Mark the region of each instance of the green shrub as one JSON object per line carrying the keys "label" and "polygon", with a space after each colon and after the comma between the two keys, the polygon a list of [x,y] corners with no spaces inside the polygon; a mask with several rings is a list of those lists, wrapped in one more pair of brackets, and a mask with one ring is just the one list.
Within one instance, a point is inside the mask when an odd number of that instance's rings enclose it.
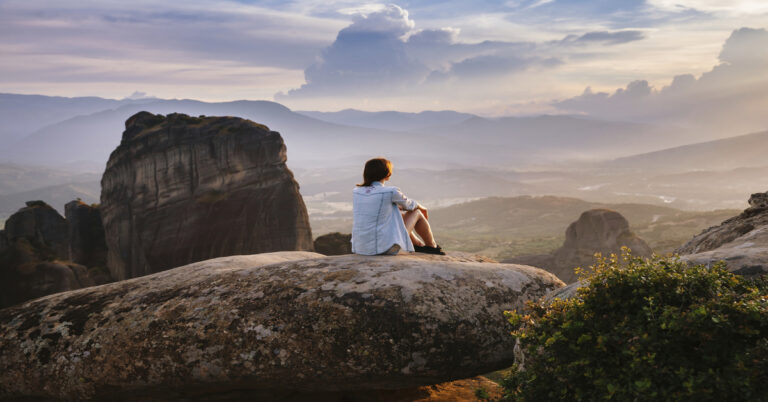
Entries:
{"label": "green shrub", "polygon": [[674,257],[657,257],[647,260],[625,254],[620,258],[598,259],[593,272],[585,278],[586,284],[573,298],[546,303],[529,303],[530,312],[523,316],[513,312],[507,312],[508,320],[519,328],[512,334],[518,337],[525,359],[522,365],[513,369],[503,382],[507,399],[524,401],[583,400],[648,401],[652,400],[723,401],[768,401],[768,298],[765,283],[749,281],[730,273],[721,264],[709,269],[703,266],[689,266]]}

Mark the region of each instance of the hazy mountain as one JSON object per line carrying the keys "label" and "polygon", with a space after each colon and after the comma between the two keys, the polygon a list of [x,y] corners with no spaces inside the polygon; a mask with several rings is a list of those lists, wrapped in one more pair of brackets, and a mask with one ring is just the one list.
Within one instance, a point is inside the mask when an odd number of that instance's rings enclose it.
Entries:
{"label": "hazy mountain", "polygon": [[0,195],[18,193],[38,188],[65,184],[87,182],[98,182],[101,178],[101,172],[97,173],[71,173],[71,171],[50,169],[45,167],[9,164],[0,164]]}
{"label": "hazy mountain", "polygon": [[412,131],[438,125],[457,124],[476,115],[449,111],[425,111],[418,113],[408,113],[393,111],[369,112],[352,109],[346,109],[336,112],[298,111],[296,112],[321,120],[338,124],[361,127],[398,131]]}
{"label": "hazy mountain", "polygon": [[138,99],[114,100],[95,97],[83,97],[73,98],[36,95],[0,94],[0,121],[4,121],[0,128],[0,147],[4,148],[43,127],[80,115],[89,114],[108,109],[112,109],[127,104],[144,103],[148,100]]}
{"label": "hazy mountain", "polygon": [[[490,119],[450,111],[417,113],[344,111],[332,113],[307,112],[297,113],[277,103],[265,101],[242,101],[211,103],[189,100],[173,100],[151,99],[114,101],[97,98],[16,98],[9,110],[23,109],[25,100],[33,111],[44,110],[46,102],[56,105],[57,116],[103,107],[107,109],[92,113],[73,116],[38,129],[12,146],[3,147],[0,158],[19,163],[58,166],[75,163],[104,166],[109,154],[119,143],[125,119],[142,110],[163,114],[178,112],[193,115],[229,115],[242,117],[264,124],[283,135],[288,148],[289,167],[309,167],[359,165],[372,156],[383,155],[397,161],[399,165],[433,169],[462,168],[475,166],[517,168],[558,163],[566,164],[576,159],[608,158],[662,148],[672,142],[681,143],[676,136],[662,135],[657,128],[644,125],[593,120],[568,116],[513,117]],[[62,106],[68,102],[74,103],[68,109]],[[311,116],[334,121],[329,122]]]}
{"label": "hazy mountain", "polygon": [[634,154],[639,152],[662,149],[670,146],[688,143],[687,134],[683,132],[675,132],[673,136],[663,127],[633,123],[604,121],[571,116],[543,115],[530,117],[507,117],[491,119],[474,116],[458,124],[437,126],[425,129],[424,132],[443,137],[463,137],[472,138],[475,142],[504,148],[511,157],[520,157],[536,161],[591,160]]}
{"label": "hazy mountain", "polygon": [[710,171],[727,170],[745,167],[751,167],[768,166],[768,131],[688,145],[648,153],[619,158],[605,165],[612,168],[618,168],[652,170],[671,172],[694,171],[699,170]]}
{"label": "hazy mountain", "polygon": [[[79,116],[45,127],[26,137],[14,145],[0,152],[0,158],[21,163],[55,166],[80,161],[94,161],[105,164],[111,151],[119,144],[126,119],[141,110],[162,114],[181,113],[192,115],[227,115],[243,117],[268,126],[272,130],[279,131],[285,140],[288,148],[289,166],[334,166],[352,163],[361,164],[373,155],[398,155],[404,160],[413,160],[426,165],[444,164],[445,155],[455,154],[464,148],[452,141],[434,141],[428,136],[416,136],[406,133],[357,128],[329,123],[296,113],[277,103],[264,101],[241,101],[217,103],[209,103],[191,100],[153,100],[146,103],[125,105],[113,110],[107,110],[83,116]],[[417,147],[412,151],[404,147],[407,142]],[[481,160],[483,155],[476,155],[475,160]]]}
{"label": "hazy mountain", "polygon": [[4,220],[21,208],[25,206],[25,201],[36,200],[43,200],[64,215],[64,207],[67,202],[80,198],[84,202],[89,203],[98,203],[101,191],[100,181],[93,181],[47,186],[21,192],[0,195],[0,220]]}

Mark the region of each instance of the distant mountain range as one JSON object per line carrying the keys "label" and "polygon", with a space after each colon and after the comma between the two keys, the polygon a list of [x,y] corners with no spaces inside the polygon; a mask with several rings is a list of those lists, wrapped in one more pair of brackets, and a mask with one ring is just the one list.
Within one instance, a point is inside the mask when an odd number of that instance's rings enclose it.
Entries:
{"label": "distant mountain range", "polygon": [[118,104],[116,108],[111,108],[85,115],[74,116],[62,121],[45,126],[26,136],[21,140],[6,147],[0,154],[0,158],[16,162],[54,166],[84,160],[91,160],[105,164],[109,155],[119,144],[126,119],[137,112],[144,110],[154,113],[166,114],[178,112],[193,115],[230,115],[244,117],[268,125],[271,129],[281,131],[287,143],[297,142],[296,149],[292,149],[288,157],[297,157],[306,149],[311,155],[300,155],[304,157],[311,157],[315,150],[321,151],[326,148],[322,133],[334,133],[340,141],[349,140],[357,134],[348,128],[317,120],[295,113],[277,103],[262,101],[243,101],[220,103],[208,103],[190,100],[153,100],[142,103]]}
{"label": "distant mountain range", "polygon": [[87,115],[101,111],[107,110],[130,104],[141,104],[151,100],[140,99],[136,100],[127,99],[123,100],[106,99],[97,97],[82,97],[74,98],[34,95],[0,94],[0,118],[3,123],[0,127],[0,145],[7,146],[44,127],[53,124],[69,119],[75,116]]}
{"label": "distant mountain range", "polygon": [[430,127],[461,123],[466,120],[477,116],[470,114],[451,111],[426,111],[418,113],[409,113],[393,111],[369,112],[352,109],[346,109],[336,112],[298,111],[296,112],[321,120],[338,124],[352,126],[385,130],[404,131],[414,131]]}
{"label": "distant mountain range", "polygon": [[637,169],[650,170],[669,172],[694,171],[718,171],[749,167],[768,167],[768,131],[766,131],[718,140],[681,146],[673,148],[621,158],[609,162],[605,165],[612,168]]}
{"label": "distant mountain range", "polygon": [[514,168],[567,163],[576,160],[608,159],[687,143],[684,135],[670,135],[661,128],[631,123],[611,122],[566,116],[511,117],[492,119],[450,111],[411,113],[346,110],[339,112],[294,112],[278,103],[266,101],[240,101],[213,103],[190,100],[166,100],[160,99],[114,100],[95,98],[65,98],[6,94],[0,96],[0,116],[14,123],[5,127],[0,139],[0,161],[61,167],[75,163],[104,166],[110,153],[119,143],[125,119],[142,110],[163,114],[178,112],[193,115],[229,115],[242,117],[261,123],[282,134],[288,148],[289,166],[296,167],[359,165],[371,156],[385,155],[402,165],[427,168],[451,168],[476,166]]}

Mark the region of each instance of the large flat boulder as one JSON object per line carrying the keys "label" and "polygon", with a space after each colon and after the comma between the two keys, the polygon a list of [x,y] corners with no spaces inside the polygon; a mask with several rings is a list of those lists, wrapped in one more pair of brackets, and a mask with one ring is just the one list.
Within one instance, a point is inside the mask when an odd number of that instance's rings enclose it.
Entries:
{"label": "large flat boulder", "polygon": [[107,264],[113,278],[120,280],[145,275],[195,262],[217,257],[280,251],[311,251],[313,247],[308,215],[292,173],[286,166],[286,147],[280,134],[254,122],[234,117],[193,117],[181,114],[157,115],[146,112],[139,112],[127,120],[121,143],[110,156],[101,182],[102,188],[100,209],[108,247]]}
{"label": "large flat boulder", "polygon": [[133,398],[200,398],[234,391],[257,399],[288,390],[304,393],[375,389],[403,389],[471,377],[512,365],[514,340],[502,311],[523,308],[525,300],[536,299],[564,284],[552,274],[531,267],[481,262],[458,262],[454,257],[425,255],[371,256],[350,255],[327,257],[302,251],[216,258],[143,277],[49,296],[0,311],[0,398],[41,397],[68,399],[101,399],[127,392]]}

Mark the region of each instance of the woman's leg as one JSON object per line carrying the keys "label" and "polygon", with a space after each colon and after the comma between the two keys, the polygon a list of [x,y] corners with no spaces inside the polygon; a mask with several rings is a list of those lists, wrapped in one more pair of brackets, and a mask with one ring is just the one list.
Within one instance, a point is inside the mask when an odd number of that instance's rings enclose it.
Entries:
{"label": "woman's leg", "polygon": [[412,242],[415,246],[424,246],[425,244],[413,231],[409,233],[410,238]]}
{"label": "woman's leg", "polygon": [[414,230],[421,238],[427,246],[436,247],[437,245],[435,241],[428,221],[418,209],[413,211],[408,211],[403,215],[404,223],[409,234],[411,234]]}
{"label": "woman's leg", "polygon": [[[408,232],[411,240],[415,247],[416,246],[425,246],[425,244],[416,234],[413,230],[412,230]],[[404,223],[406,220],[406,215],[407,211],[402,212]]]}

